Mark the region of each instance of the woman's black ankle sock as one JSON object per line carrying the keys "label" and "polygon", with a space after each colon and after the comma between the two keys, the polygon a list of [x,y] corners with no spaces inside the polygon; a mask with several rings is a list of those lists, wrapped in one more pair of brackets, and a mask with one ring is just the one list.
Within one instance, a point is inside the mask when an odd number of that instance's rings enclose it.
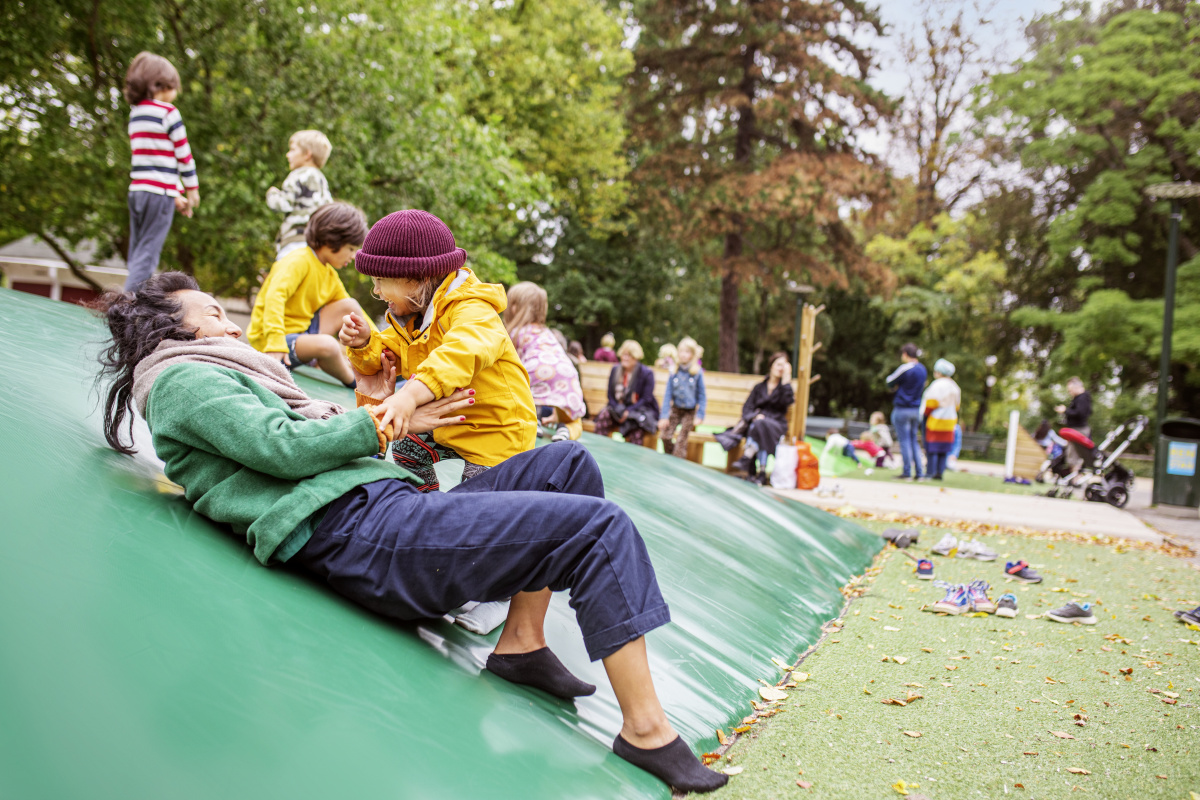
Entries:
{"label": "woman's black ankle sock", "polygon": [[723,786],[728,782],[728,776],[705,767],[680,736],[665,746],[653,749],[644,749],[632,746],[619,733],[613,744],[613,750],[616,755],[654,775],[677,791],[684,792],[711,792]]}
{"label": "woman's black ankle sock", "polygon": [[519,654],[490,654],[486,663],[486,669],[511,682],[537,688],[560,698],[569,699],[593,694],[596,690],[595,686],[580,680],[570,673],[549,648],[546,647],[532,652]]}

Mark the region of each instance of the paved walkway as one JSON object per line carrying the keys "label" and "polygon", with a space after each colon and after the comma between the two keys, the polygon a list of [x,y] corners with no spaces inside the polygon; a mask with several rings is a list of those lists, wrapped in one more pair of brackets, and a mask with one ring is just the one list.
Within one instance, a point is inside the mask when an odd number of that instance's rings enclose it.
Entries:
{"label": "paved walkway", "polygon": [[[887,513],[920,514],[943,520],[965,520],[1007,526],[1049,530],[1063,530],[1159,543],[1163,537],[1159,532],[1148,526],[1131,513],[1102,503],[1071,501],[1043,497],[946,488],[926,483],[912,484],[844,478],[824,478],[821,487],[824,492],[796,490],[781,491],[784,495],[821,508],[836,509],[847,505],[860,510]],[[835,486],[841,488],[843,496],[833,496],[827,492]]]}

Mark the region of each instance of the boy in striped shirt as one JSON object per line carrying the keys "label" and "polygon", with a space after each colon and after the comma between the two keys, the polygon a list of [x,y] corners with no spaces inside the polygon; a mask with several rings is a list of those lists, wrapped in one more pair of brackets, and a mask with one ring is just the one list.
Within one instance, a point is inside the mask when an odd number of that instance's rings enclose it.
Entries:
{"label": "boy in striped shirt", "polygon": [[132,107],[128,129],[131,148],[131,180],[129,188],[130,233],[127,263],[128,275],[125,291],[134,291],[155,272],[176,209],[190,218],[199,204],[198,178],[180,112],[172,104],[180,89],[179,73],[166,58],[143,51],[135,57],[127,72],[124,95]]}

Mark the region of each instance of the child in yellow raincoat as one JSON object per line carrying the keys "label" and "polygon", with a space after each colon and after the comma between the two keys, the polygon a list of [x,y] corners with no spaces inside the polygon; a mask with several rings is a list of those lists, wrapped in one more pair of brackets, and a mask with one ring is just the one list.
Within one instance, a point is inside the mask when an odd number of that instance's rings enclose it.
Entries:
{"label": "child in yellow raincoat", "polygon": [[[395,461],[425,478],[427,490],[438,487],[431,463],[454,456],[465,460],[463,481],[534,446],[537,423],[528,375],[500,317],[508,304],[503,286],[481,282],[465,264],[467,253],[457,246],[450,229],[438,217],[420,210],[402,210],[384,217],[371,228],[355,259],[356,270],[372,278],[376,295],[388,303],[387,329],[374,333],[357,313],[345,316],[339,337],[353,366],[364,374],[375,374],[394,353],[399,375],[408,381],[383,402],[382,426],[394,425]],[[407,435],[410,416],[418,406],[454,393],[459,388],[473,389],[474,397],[463,424],[436,429],[430,439]]]}

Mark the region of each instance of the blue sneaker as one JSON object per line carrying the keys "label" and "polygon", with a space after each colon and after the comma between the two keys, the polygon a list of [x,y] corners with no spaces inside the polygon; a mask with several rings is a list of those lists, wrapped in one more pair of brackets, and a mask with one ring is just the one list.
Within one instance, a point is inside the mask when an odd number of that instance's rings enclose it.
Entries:
{"label": "blue sneaker", "polygon": [[931,612],[957,615],[970,610],[971,606],[969,594],[965,585],[961,584],[950,584],[939,581],[934,584],[946,590],[946,596],[928,608]]}
{"label": "blue sneaker", "polygon": [[1065,623],[1095,624],[1097,620],[1092,612],[1090,603],[1081,603],[1073,600],[1059,608],[1046,612],[1046,616],[1053,621]]}
{"label": "blue sneaker", "polygon": [[1200,626],[1200,607],[1189,611],[1175,611],[1173,616],[1177,619],[1186,624]]}
{"label": "blue sneaker", "polygon": [[1042,582],[1043,578],[1029,566],[1028,562],[1023,560],[1016,562],[1006,562],[1005,572],[1008,576],[1020,582],[1034,584]]}
{"label": "blue sneaker", "polygon": [[1017,599],[1015,595],[1011,593],[1007,593],[1001,596],[997,603],[997,607],[995,612],[996,616],[1010,618],[1015,618],[1018,608]]}
{"label": "blue sneaker", "polygon": [[924,580],[932,580],[934,576],[934,566],[931,560],[925,559],[919,559],[916,571],[916,578]]}

